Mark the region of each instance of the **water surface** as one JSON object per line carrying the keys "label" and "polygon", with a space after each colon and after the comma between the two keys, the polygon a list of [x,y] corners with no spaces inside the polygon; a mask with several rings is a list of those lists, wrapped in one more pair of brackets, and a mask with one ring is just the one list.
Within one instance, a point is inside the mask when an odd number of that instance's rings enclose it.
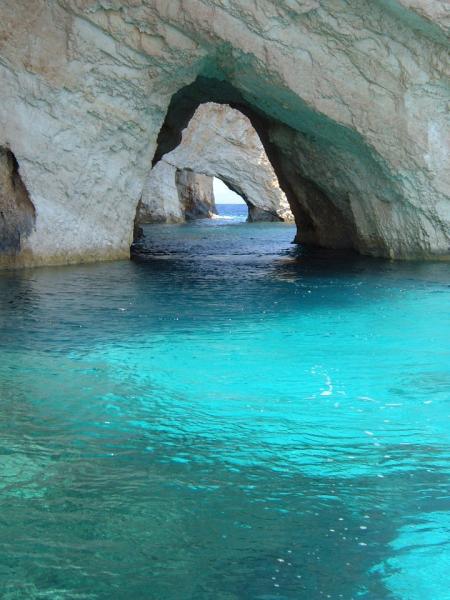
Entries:
{"label": "water surface", "polygon": [[94,265],[18,271],[0,274],[0,597],[5,599],[286,600],[335,598],[421,600],[450,598],[450,374],[449,267],[442,263],[396,263],[327,252],[309,252],[291,244],[294,228],[283,224],[245,224],[242,209],[234,207],[223,218],[177,226],[147,226],[136,260]]}

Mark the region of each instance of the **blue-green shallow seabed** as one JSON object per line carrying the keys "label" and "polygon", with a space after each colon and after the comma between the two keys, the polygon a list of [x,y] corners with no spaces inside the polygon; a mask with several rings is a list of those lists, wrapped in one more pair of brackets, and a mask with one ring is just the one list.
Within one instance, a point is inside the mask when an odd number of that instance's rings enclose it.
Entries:
{"label": "blue-green shallow seabed", "polygon": [[135,261],[5,272],[0,275],[0,597],[5,600],[39,599],[146,600],[272,600],[359,599],[446,600],[450,598],[450,270],[446,263],[397,263],[329,252],[310,252],[291,244],[295,229],[284,224],[245,224],[241,215],[178,226],[148,226]]}

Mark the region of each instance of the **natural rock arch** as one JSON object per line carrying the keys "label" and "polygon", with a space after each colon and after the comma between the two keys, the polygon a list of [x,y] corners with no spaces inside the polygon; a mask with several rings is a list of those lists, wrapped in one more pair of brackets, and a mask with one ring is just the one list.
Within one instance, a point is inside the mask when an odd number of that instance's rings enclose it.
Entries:
{"label": "natural rock arch", "polygon": [[158,215],[158,208],[155,204],[155,199],[159,197],[159,203],[166,204],[170,215],[173,211],[173,202],[166,200],[161,193],[161,175],[166,174],[169,179],[165,187],[168,195],[174,192],[169,165],[176,169],[188,169],[192,172],[219,178],[245,201],[248,207],[248,221],[280,221],[291,222],[293,218],[286,196],[280,188],[272,166],[267,157],[259,137],[247,117],[240,112],[226,105],[209,102],[199,106],[181,133],[181,142],[175,149],[164,155],[162,161],[158,161],[150,172],[144,188],[140,210],[147,208],[150,217],[152,212]]}
{"label": "natural rock arch", "polygon": [[0,146],[13,148],[36,214],[33,232],[23,239],[14,264],[46,264],[101,260],[129,256],[134,218],[150,159],[162,156],[176,137],[182,118],[201,101],[227,102],[247,114],[258,132],[301,226],[300,241],[331,247],[351,247],[365,254],[398,257],[426,257],[449,254],[450,222],[448,151],[448,13],[438,0],[294,0],[262,0],[250,4],[243,0],[151,0],[115,2],[108,0],[3,0],[0,7]]}
{"label": "natural rock arch", "polygon": [[443,224],[438,217],[435,221],[436,229],[428,220],[429,216],[420,208],[409,203],[402,194],[398,179],[373,149],[367,146],[361,135],[305,108],[299,111],[304,120],[296,128],[271,117],[250,102],[227,81],[200,76],[191,84],[180,90],[172,97],[164,123],[160,131],[153,163],[157,163],[167,152],[171,152],[179,144],[183,130],[199,105],[205,102],[227,103],[248,117],[259,136],[274,168],[281,187],[285,193],[298,226],[297,242],[331,248],[352,248],[364,254],[392,257],[405,257],[424,256],[430,241],[427,236],[435,237]]}
{"label": "natural rock arch", "polygon": [[[283,156],[271,138],[271,133],[277,126],[283,128],[277,121],[272,122],[263,112],[251,106],[244,98],[241,93],[226,81],[199,76],[192,84],[180,90],[172,97],[165,120],[159,134],[153,164],[157,164],[165,155],[175,150],[182,140],[182,132],[188,125],[198,107],[204,103],[213,102],[219,104],[226,104],[244,114],[250,121],[261,141],[268,157],[274,169],[280,185],[286,196],[298,227],[301,227],[301,236],[297,235],[297,240],[306,243],[334,247],[352,247],[350,224],[344,222],[343,216],[313,182],[300,175],[287,156]],[[319,222],[314,221],[301,199],[308,200],[324,215]],[[236,192],[242,194],[241,190],[234,187]],[[227,185],[233,186],[232,182],[226,181]],[[288,127],[287,132],[292,133]]]}

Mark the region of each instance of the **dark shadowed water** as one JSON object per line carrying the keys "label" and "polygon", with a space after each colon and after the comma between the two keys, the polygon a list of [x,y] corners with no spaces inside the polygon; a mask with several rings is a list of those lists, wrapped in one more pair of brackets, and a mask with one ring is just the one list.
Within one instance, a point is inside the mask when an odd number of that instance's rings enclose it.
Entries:
{"label": "dark shadowed water", "polygon": [[0,595],[1,599],[184,600],[276,600],[357,599],[446,600],[450,598],[450,269],[446,263],[394,263],[329,252],[308,252],[291,244],[294,228],[283,224],[246,224],[240,208],[227,209],[228,218],[177,226],[148,226],[134,261],[0,273]]}

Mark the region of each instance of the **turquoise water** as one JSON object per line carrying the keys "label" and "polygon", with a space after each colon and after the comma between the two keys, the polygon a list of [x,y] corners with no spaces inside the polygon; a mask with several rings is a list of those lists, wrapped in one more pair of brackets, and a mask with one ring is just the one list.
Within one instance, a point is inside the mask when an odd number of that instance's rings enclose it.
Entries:
{"label": "turquoise water", "polygon": [[234,217],[177,226],[149,226],[135,261],[4,273],[0,275],[0,598],[5,599],[281,600],[350,599],[446,600],[450,598],[450,271],[447,263],[394,263],[329,252],[308,252],[291,244],[293,227],[282,224],[245,224],[240,208],[233,208]]}

